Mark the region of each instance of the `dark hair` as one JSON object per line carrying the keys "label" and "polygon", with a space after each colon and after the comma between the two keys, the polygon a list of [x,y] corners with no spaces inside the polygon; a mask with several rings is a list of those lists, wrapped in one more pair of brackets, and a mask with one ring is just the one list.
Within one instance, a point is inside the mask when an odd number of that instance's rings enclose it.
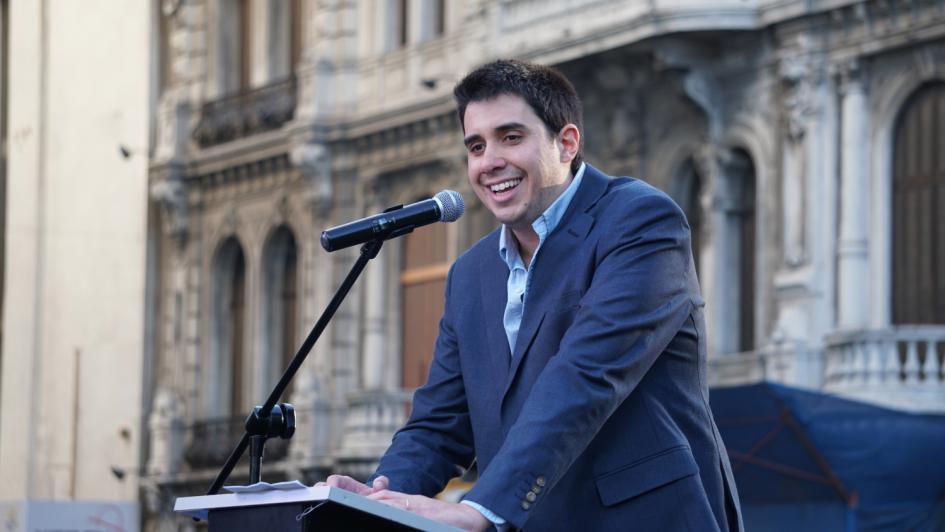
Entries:
{"label": "dark hair", "polygon": [[469,103],[488,100],[503,95],[519,96],[525,100],[545,125],[552,136],[557,135],[564,126],[570,123],[576,125],[581,135],[577,153],[571,164],[571,173],[576,173],[582,161],[583,147],[583,115],[582,106],[575,89],[569,80],[558,71],[550,67],[517,60],[500,59],[480,66],[460,81],[454,89],[454,97],[457,103],[460,122],[464,129],[464,114]]}

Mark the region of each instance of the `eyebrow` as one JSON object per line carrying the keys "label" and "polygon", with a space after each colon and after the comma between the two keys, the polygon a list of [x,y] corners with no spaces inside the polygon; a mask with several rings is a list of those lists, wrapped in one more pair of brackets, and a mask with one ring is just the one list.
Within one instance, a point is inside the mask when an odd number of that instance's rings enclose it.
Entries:
{"label": "eyebrow", "polygon": [[[516,122],[510,122],[508,123],[502,124],[493,129],[494,131],[500,133],[506,132],[512,130],[528,130],[529,128],[524,124]],[[474,142],[482,139],[482,136],[478,134],[473,134],[464,138],[464,145],[468,146]]]}

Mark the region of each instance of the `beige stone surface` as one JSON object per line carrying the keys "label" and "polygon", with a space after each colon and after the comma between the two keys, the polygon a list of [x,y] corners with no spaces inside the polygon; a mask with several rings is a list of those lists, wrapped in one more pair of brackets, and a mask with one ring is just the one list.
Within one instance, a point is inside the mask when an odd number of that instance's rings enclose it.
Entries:
{"label": "beige stone surface", "polygon": [[[8,178],[2,389],[0,413],[0,500],[135,500],[140,446],[145,279],[150,72],[149,3],[114,0],[13,2],[11,8]],[[110,472],[113,466],[127,472],[122,481]],[[131,151],[127,159],[118,152],[121,144]]]}

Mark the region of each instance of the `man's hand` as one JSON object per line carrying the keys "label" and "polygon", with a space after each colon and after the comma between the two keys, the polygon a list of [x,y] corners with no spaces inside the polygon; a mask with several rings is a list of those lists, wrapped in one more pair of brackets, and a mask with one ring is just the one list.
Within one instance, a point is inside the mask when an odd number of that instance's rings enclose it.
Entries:
{"label": "man's hand", "polygon": [[469,531],[480,532],[488,530],[491,524],[480,512],[468,505],[459,503],[451,503],[419,495],[411,495],[384,489],[367,496],[369,498],[391,506],[411,512],[441,523],[448,524]]}
{"label": "man's hand", "polygon": [[387,489],[389,485],[389,479],[385,476],[380,476],[375,479],[370,487],[350,477],[341,475],[331,475],[323,482],[319,482],[314,486],[323,486],[336,487],[364,496]]}

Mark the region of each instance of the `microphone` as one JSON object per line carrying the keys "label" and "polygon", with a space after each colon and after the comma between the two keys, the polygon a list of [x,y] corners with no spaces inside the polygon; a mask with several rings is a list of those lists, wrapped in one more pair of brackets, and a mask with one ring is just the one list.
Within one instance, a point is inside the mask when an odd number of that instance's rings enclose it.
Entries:
{"label": "microphone", "polygon": [[386,240],[411,232],[413,229],[439,221],[452,222],[458,219],[464,212],[464,202],[460,193],[450,190],[445,190],[436,194],[433,198],[417,202],[409,205],[392,207],[379,214],[361,219],[323,231],[321,235],[321,245],[326,251],[331,252],[378,239]]}

